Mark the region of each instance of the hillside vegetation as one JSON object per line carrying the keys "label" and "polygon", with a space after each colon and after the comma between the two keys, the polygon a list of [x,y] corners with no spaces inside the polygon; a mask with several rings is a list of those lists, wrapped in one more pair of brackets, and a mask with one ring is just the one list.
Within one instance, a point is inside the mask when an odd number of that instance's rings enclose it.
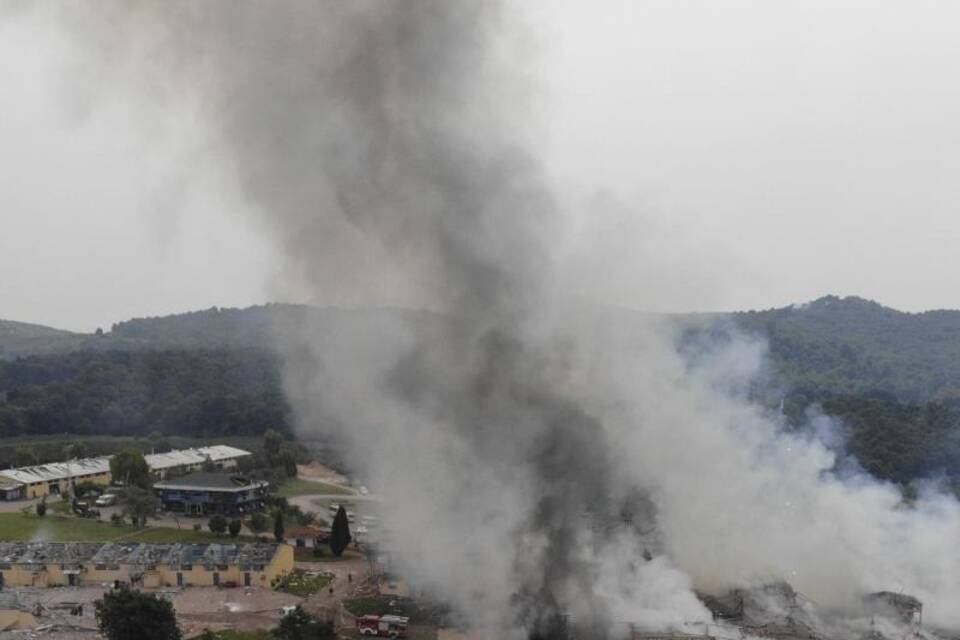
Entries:
{"label": "hillside vegetation", "polygon": [[[212,309],[163,317],[134,319],[118,323],[101,335],[71,333],[46,327],[3,321],[0,325],[0,437],[63,433],[138,436],[154,433],[200,437],[256,435],[269,428],[292,431],[292,418],[282,389],[279,350],[303,357],[298,341],[305,335],[318,344],[342,349],[357,340],[369,344],[398,327],[437,327],[437,314],[389,309],[319,309],[296,305],[270,305],[241,309]],[[701,342],[729,335],[729,329],[760,337],[769,343],[770,374],[757,393],[771,406],[781,405],[794,428],[803,428],[812,409],[841,419],[846,439],[842,454],[878,477],[908,484],[914,478],[942,474],[960,484],[960,311],[900,312],[864,299],[828,296],[806,304],[762,311],[672,316],[682,328],[680,346],[693,352]],[[619,316],[616,322],[637,322],[636,316]]]}
{"label": "hillside vegetation", "polygon": [[0,319],[0,358],[10,358],[23,354],[39,353],[70,350],[76,348],[90,337],[83,335],[39,325]]}
{"label": "hillside vegetation", "polygon": [[770,354],[775,370],[790,390],[815,393],[825,392],[856,394],[879,390],[888,392],[907,402],[960,399],[960,311],[941,310],[914,314],[901,312],[861,298],[828,296],[807,304],[763,311],[734,313],[727,317],[744,331],[762,336],[769,342]]}
{"label": "hillside vegetation", "polygon": [[192,349],[138,350],[127,351],[82,351],[63,354],[29,356],[0,364],[0,437],[33,434],[71,433],[75,434],[144,435],[154,432],[165,434],[198,436],[258,434],[269,428],[289,430],[289,410],[282,392],[278,360],[272,354],[259,350]]}

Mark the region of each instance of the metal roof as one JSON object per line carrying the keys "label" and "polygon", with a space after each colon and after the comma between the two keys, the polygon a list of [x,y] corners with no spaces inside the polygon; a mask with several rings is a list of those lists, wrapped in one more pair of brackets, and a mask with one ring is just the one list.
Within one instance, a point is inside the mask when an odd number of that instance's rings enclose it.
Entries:
{"label": "metal roof", "polygon": [[61,480],[91,474],[100,474],[109,472],[109,457],[99,457],[24,467],[0,471],[0,475],[25,484],[39,482]]}
{"label": "metal roof", "polygon": [[265,481],[255,481],[245,477],[223,473],[210,473],[194,472],[181,477],[169,479],[154,483],[153,487],[157,489],[238,492],[258,488],[264,488],[270,485]]}
{"label": "metal roof", "polygon": [[161,470],[183,466],[201,465],[208,459],[214,463],[251,455],[248,451],[226,445],[215,445],[213,446],[178,450],[162,453],[145,455],[147,463],[151,470]]}
{"label": "metal roof", "polygon": [[125,542],[111,543],[2,542],[0,546],[0,563],[21,565],[62,564],[78,564],[87,563],[113,565],[160,565],[177,566],[187,564],[212,565],[266,565],[274,557],[280,545],[273,543],[225,544],[198,544],[182,543],[158,544]]}
{"label": "metal roof", "polygon": [[[100,474],[109,472],[110,455],[96,458],[90,458],[10,469],[0,471],[0,476],[23,484],[62,480],[90,474]],[[166,453],[145,455],[145,460],[152,471],[203,464],[208,459],[215,463],[250,455],[247,451],[226,445],[213,445],[213,446],[170,451]]]}

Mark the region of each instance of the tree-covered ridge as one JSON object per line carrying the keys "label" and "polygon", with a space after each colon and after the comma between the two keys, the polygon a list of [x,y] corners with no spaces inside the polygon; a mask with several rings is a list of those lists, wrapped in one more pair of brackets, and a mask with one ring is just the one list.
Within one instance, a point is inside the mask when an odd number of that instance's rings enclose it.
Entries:
{"label": "tree-covered ridge", "polygon": [[853,459],[861,467],[875,477],[903,484],[922,478],[943,478],[960,487],[960,409],[957,404],[932,402],[917,404],[900,402],[894,395],[882,391],[856,395],[823,393],[814,398],[800,393],[785,398],[784,411],[793,428],[809,428],[816,415],[830,416],[835,430],[831,444],[837,447],[840,465]]}
{"label": "tree-covered ridge", "polygon": [[[399,328],[428,328],[439,319],[436,314],[388,309],[319,309],[296,305],[268,305],[243,309],[216,309],[118,323],[101,335],[77,334],[17,323],[4,323],[8,334],[0,333],[0,349],[11,336],[35,341],[20,358],[0,353],[0,436],[64,433],[145,436],[152,433],[192,436],[255,435],[269,428],[291,430],[290,413],[281,388],[278,344],[307,336],[318,346],[363,343]],[[813,406],[843,422],[846,437],[845,452],[876,477],[899,482],[941,474],[960,479],[960,474],[960,405],[960,311],[903,313],[863,299],[829,296],[807,304],[763,311],[672,316],[684,328],[682,341],[692,353],[717,339],[729,339],[730,326],[768,341],[770,351],[769,386],[760,394],[770,406],[783,405],[793,424],[800,426]],[[637,316],[625,313],[610,321],[637,324]]]}
{"label": "tree-covered ridge", "polygon": [[267,428],[289,429],[289,408],[283,395],[277,357],[261,350],[173,349],[169,350],[87,351],[27,357],[0,363],[0,436],[64,433],[84,434],[146,435],[152,432],[196,436],[260,434]]}
{"label": "tree-covered ridge", "polygon": [[87,336],[41,325],[5,320],[0,320],[0,358],[10,357],[23,353],[33,353],[61,349],[69,349],[82,342]]}
{"label": "tree-covered ridge", "polygon": [[960,311],[943,310],[918,313],[904,313],[861,298],[828,296],[807,304],[763,311],[738,312],[725,317],[732,320],[741,330],[764,337],[768,342],[772,363],[784,386],[794,390],[856,394],[880,390],[892,393],[907,403],[960,398]]}

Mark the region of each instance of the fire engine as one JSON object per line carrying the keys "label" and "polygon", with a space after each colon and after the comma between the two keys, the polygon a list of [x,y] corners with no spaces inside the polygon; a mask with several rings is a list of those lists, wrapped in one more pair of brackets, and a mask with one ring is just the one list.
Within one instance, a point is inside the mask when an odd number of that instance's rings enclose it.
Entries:
{"label": "fire engine", "polygon": [[356,619],[356,625],[361,635],[392,638],[405,638],[409,618],[395,615],[365,615]]}

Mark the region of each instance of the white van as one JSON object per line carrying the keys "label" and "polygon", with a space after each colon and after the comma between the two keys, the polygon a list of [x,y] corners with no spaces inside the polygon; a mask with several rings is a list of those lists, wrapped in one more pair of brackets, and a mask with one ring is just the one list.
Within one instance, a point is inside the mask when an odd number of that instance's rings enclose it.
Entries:
{"label": "white van", "polygon": [[95,506],[101,507],[114,506],[117,502],[117,494],[112,494],[106,493],[97,498],[95,502]]}

